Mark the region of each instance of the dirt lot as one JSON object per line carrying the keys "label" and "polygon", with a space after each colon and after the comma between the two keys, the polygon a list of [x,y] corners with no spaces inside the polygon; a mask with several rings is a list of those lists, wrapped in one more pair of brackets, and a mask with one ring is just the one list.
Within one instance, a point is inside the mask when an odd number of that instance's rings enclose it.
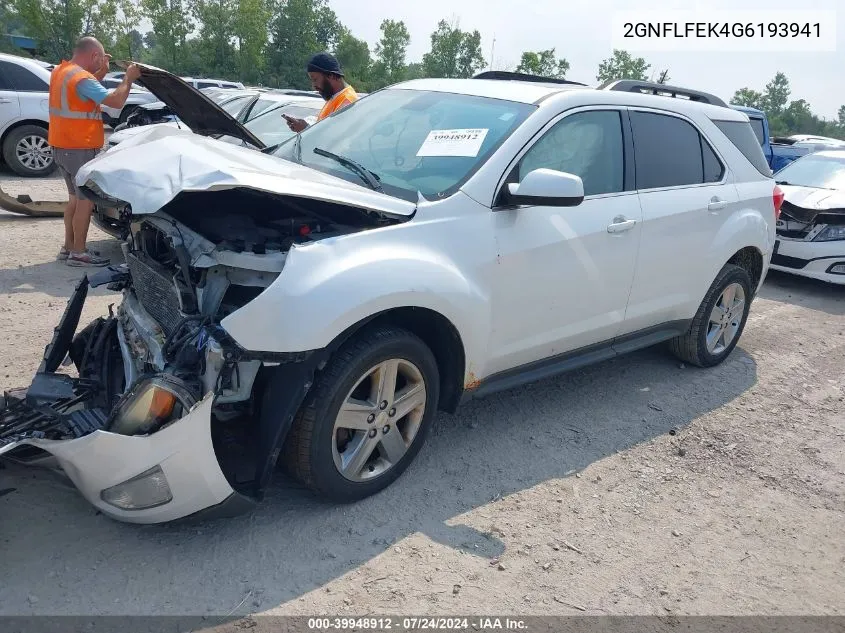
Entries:
{"label": "dirt lot", "polygon": [[[264,504],[250,516],[191,526],[130,526],[99,515],[70,487],[49,473],[10,467],[0,471],[0,488],[16,489],[0,499],[0,615],[17,614],[456,614],[844,614],[845,603],[845,290],[772,273],[754,307],[744,336],[730,360],[710,371],[684,367],[658,348],[469,404],[455,416],[442,415],[416,463],[388,491],[354,506],[336,507],[318,503],[288,480],[278,479]],[[53,261],[61,239],[61,222],[0,214],[0,388],[27,384],[80,272]],[[104,311],[117,296],[97,290],[87,304],[86,319]],[[118,258],[117,242],[93,230],[93,246]],[[18,184],[39,198],[45,183]]]}

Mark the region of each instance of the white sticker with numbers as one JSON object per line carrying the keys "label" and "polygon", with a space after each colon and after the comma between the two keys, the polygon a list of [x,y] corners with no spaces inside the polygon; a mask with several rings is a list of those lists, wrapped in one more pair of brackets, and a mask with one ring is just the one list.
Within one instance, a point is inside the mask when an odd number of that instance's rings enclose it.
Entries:
{"label": "white sticker with numbers", "polygon": [[450,156],[473,157],[477,156],[489,129],[451,129],[447,130],[432,130],[428,135],[417,153],[417,157],[434,156]]}

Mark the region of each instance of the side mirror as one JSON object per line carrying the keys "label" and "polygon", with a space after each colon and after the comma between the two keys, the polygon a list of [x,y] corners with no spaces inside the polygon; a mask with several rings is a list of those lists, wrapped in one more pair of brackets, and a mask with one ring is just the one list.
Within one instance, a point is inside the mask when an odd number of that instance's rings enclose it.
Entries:
{"label": "side mirror", "polygon": [[516,205],[538,205],[564,207],[578,206],[584,199],[583,181],[580,177],[572,174],[544,168],[540,168],[529,172],[520,183],[508,183],[504,203]]}

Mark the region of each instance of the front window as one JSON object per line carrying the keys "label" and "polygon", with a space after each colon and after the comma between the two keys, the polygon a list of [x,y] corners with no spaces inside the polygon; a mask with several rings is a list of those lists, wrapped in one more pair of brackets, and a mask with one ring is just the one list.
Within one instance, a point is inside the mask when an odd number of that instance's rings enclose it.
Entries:
{"label": "front window", "polygon": [[813,153],[790,163],[775,175],[776,181],[780,184],[835,190],[845,190],[845,158],[818,155]]}
{"label": "front window", "polygon": [[387,89],[371,95],[348,106],[302,132],[298,142],[287,142],[276,151],[276,155],[357,183],[362,183],[360,176],[335,160],[315,153],[315,149],[325,150],[355,161],[376,175],[386,193],[414,201],[418,200],[418,193],[430,199],[451,194],[490,157],[493,152],[535,109],[532,105],[496,99],[449,93],[396,89]]}

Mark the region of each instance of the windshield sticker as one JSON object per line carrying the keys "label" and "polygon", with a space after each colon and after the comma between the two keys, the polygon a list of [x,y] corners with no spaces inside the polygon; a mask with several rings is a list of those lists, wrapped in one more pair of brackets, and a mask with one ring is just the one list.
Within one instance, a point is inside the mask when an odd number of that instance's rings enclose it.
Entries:
{"label": "windshield sticker", "polygon": [[434,156],[449,156],[476,157],[487,134],[490,129],[451,129],[447,130],[432,130],[428,135],[417,153],[417,157]]}

